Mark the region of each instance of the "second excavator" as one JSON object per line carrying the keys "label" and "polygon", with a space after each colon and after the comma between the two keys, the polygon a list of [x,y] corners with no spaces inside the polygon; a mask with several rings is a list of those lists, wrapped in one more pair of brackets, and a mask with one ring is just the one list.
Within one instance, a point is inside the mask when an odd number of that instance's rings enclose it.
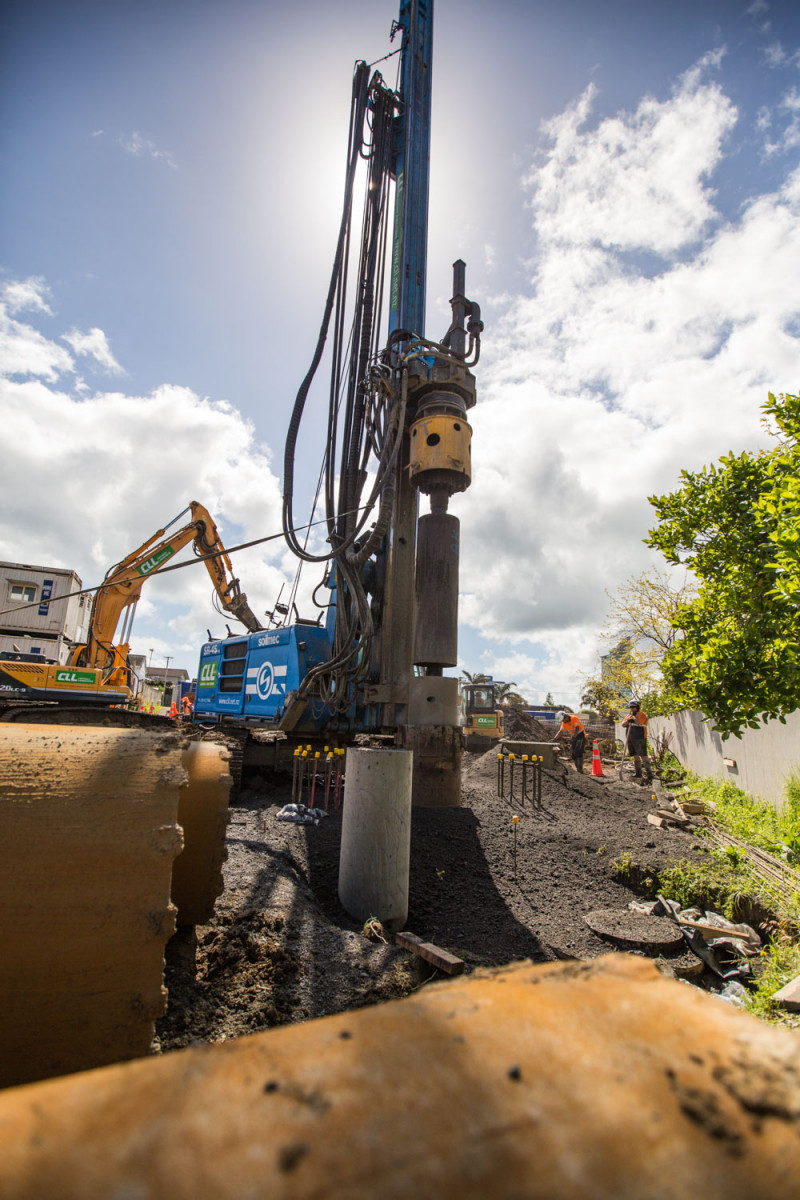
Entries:
{"label": "second excavator", "polygon": [[[48,703],[48,713],[57,721],[51,705],[106,707],[127,704],[133,697],[132,676],[129,660],[129,642],[135,612],[145,581],[163,568],[165,563],[190,543],[207,568],[221,610],[241,622],[250,633],[263,628],[250,607],[235,575],[214,521],[207,509],[196,500],[108,571],[94,595],[85,642],[72,646],[67,663],[44,660],[38,655],[0,653],[0,720],[30,721],[32,703]],[[170,532],[188,513],[189,520]]]}

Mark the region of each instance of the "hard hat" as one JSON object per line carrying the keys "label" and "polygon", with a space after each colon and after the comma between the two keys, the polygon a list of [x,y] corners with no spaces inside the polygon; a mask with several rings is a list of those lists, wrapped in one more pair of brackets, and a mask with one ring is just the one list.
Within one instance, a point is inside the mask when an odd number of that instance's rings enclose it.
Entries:
{"label": "hard hat", "polygon": [[640,708],[640,704],[639,702],[634,700],[630,702],[629,707],[630,708],[634,708],[638,709]]}
{"label": "hard hat", "polygon": [[565,718],[565,711],[558,711],[556,714],[556,721],[563,722]]}

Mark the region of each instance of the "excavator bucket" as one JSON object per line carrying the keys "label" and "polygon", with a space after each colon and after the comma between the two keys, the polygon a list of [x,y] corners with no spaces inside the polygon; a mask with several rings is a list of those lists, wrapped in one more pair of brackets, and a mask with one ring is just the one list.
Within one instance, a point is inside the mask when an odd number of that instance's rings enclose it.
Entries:
{"label": "excavator bucket", "polygon": [[[0,876],[0,906],[4,914],[4,952],[0,959],[0,1085],[18,1084],[148,1054],[157,1017],[164,1012],[163,961],[165,944],[176,928],[176,903],[183,923],[206,920],[220,891],[229,785],[226,750],[216,745],[191,744],[179,733],[93,727],[0,724],[0,840],[7,860]],[[173,864],[184,860],[173,885]]]}

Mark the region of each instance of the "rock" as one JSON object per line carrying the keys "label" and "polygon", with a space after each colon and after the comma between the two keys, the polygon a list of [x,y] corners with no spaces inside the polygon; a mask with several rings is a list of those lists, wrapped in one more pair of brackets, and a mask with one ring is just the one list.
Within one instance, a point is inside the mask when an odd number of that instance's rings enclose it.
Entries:
{"label": "rock", "polygon": [[772,999],[782,1006],[786,1011],[795,1012],[800,1012],[800,976],[798,976],[783,987],[773,995]]}

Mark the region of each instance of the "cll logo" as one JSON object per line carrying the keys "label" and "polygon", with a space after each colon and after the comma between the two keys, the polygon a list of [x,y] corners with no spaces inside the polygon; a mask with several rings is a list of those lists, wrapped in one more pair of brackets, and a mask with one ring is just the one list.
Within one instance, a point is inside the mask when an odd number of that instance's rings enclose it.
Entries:
{"label": "cll logo", "polygon": [[198,686],[202,689],[214,689],[216,682],[218,664],[215,662],[202,664],[198,680]]}
{"label": "cll logo", "polygon": [[94,685],[96,682],[96,673],[94,672],[71,670],[57,670],[55,674],[56,683],[68,683],[88,685]]}
{"label": "cll logo", "polygon": [[176,551],[171,547],[167,546],[154,554],[135,568],[141,576],[147,576],[159,567],[158,566],[172,556]]}

